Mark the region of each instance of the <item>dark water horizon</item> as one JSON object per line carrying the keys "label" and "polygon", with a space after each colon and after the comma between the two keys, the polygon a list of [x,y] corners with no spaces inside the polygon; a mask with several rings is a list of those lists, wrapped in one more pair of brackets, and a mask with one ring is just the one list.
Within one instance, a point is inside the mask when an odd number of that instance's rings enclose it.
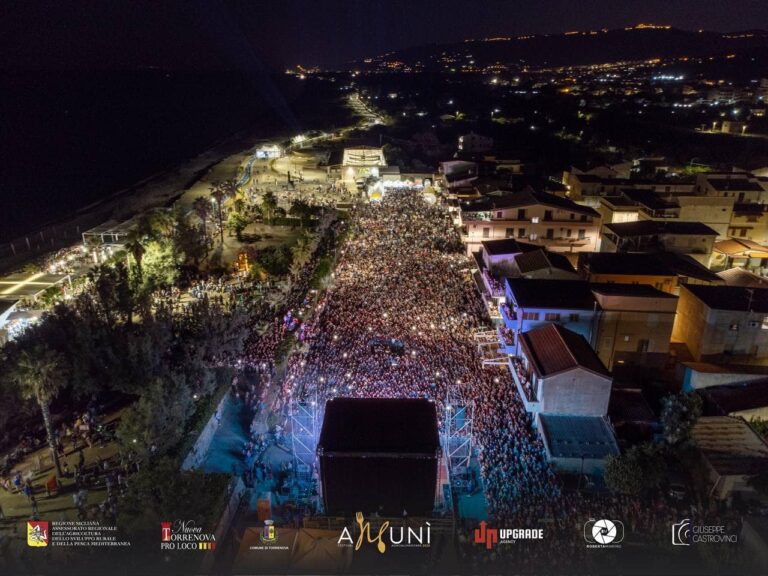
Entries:
{"label": "dark water horizon", "polygon": [[262,77],[257,81],[234,72],[191,73],[144,70],[137,71],[73,72],[0,72],[4,89],[0,93],[0,243],[66,217],[84,207],[104,199],[147,178],[172,169],[239,132],[266,138],[281,133],[344,122],[345,112],[333,101],[339,95],[328,89],[282,76]]}

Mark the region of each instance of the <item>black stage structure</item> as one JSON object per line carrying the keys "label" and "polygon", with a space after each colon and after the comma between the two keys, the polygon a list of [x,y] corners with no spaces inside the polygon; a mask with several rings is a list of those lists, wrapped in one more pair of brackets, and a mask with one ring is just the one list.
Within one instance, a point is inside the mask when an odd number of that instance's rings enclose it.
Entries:
{"label": "black stage structure", "polygon": [[441,456],[436,408],[433,402],[422,399],[375,399],[335,398],[327,402],[317,453],[319,461],[325,513],[348,516],[360,512],[396,516],[406,513],[410,516],[430,515],[434,508],[439,460]]}

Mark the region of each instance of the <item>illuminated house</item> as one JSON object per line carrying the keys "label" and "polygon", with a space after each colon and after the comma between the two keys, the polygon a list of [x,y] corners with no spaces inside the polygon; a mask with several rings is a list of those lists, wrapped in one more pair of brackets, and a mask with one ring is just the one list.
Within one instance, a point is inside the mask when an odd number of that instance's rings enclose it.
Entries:
{"label": "illuminated house", "polygon": [[665,251],[688,255],[705,266],[709,264],[715,240],[719,233],[706,225],[699,222],[667,221],[646,221],[629,222],[603,225],[601,252],[648,252],[652,253]]}
{"label": "illuminated house", "polygon": [[761,358],[768,357],[768,288],[750,288],[735,286],[716,286],[689,285],[680,287],[680,295],[672,337],[672,341],[685,343],[695,360],[712,359],[721,356],[747,356],[753,358]]}
{"label": "illuminated house", "polygon": [[482,241],[509,238],[513,238],[539,245],[556,252],[596,251],[600,227],[600,216],[596,211],[561,197],[546,193],[528,191],[516,192],[496,191],[477,200],[460,203],[460,221],[462,238],[466,245],[468,254],[478,250]]}
{"label": "illuminated house", "polygon": [[564,471],[587,473],[599,472],[604,466],[605,457],[619,453],[614,435],[606,415],[611,393],[612,380],[607,370],[583,336],[555,324],[547,324],[523,334],[520,339],[520,355],[512,362],[511,369],[514,380],[526,409],[534,415],[534,423],[542,440],[548,459],[553,466]]}
{"label": "illuminated house", "polygon": [[381,147],[362,146],[351,148],[345,148],[343,152],[342,163],[342,179],[349,181],[353,181],[370,176],[379,177],[378,169],[387,165],[383,150]]}

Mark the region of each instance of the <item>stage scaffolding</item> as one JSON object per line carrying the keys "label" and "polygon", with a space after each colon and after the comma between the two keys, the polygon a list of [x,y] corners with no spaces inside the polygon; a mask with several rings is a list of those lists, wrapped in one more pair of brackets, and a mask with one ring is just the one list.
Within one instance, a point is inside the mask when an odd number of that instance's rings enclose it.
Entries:
{"label": "stage scaffolding", "polygon": [[472,457],[473,439],[473,423],[474,403],[466,400],[458,389],[453,386],[449,386],[446,393],[445,412],[445,420],[443,430],[443,448],[451,475],[460,475],[468,469]]}
{"label": "stage scaffolding", "polygon": [[300,480],[309,480],[316,463],[316,450],[319,437],[320,415],[320,407],[315,399],[308,401],[292,401],[290,406],[290,418],[291,444],[295,469]]}

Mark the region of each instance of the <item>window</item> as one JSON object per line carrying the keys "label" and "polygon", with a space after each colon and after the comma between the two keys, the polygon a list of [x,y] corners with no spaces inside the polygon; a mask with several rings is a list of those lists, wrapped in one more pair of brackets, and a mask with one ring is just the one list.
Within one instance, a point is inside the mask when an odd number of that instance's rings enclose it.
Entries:
{"label": "window", "polygon": [[572,235],[572,231],[571,229],[567,229],[566,232],[566,237],[570,238]]}
{"label": "window", "polygon": [[538,236],[539,235],[535,233],[531,233],[529,236],[529,240],[533,241],[537,240]]}
{"label": "window", "polygon": [[587,216],[585,215],[581,215],[580,219],[582,222],[586,222],[587,220]]}
{"label": "window", "polygon": [[560,319],[560,314],[558,313],[546,313],[545,316],[545,320],[551,322],[558,322]]}
{"label": "window", "polygon": [[485,238],[489,238],[490,236],[490,228],[486,227],[485,226],[482,230],[482,237]]}
{"label": "window", "polygon": [[518,231],[518,238],[525,238],[526,234],[526,229],[524,228],[519,228]]}
{"label": "window", "polygon": [[518,209],[517,214],[517,218],[520,220],[525,220],[526,218],[526,210],[524,209]]}
{"label": "window", "polygon": [[577,313],[573,313],[569,315],[569,321],[572,322],[578,322],[580,318],[580,315]]}
{"label": "window", "polygon": [[740,238],[741,237],[745,237],[747,233],[747,230],[743,228],[742,228],[739,233]]}
{"label": "window", "polygon": [[553,239],[554,237],[554,229],[550,228],[547,228],[546,233],[546,238],[549,239]]}
{"label": "window", "polygon": [[586,238],[585,230],[583,229],[579,229],[578,232],[578,239],[582,240]]}
{"label": "window", "polygon": [[536,217],[532,217],[531,222],[535,224],[539,223],[539,219],[540,220],[538,216],[534,216]]}
{"label": "window", "polygon": [[768,329],[768,316],[764,316],[762,322],[762,329]]}
{"label": "window", "polygon": [[636,351],[640,353],[644,353],[648,352],[649,344],[649,340],[647,339],[639,339],[637,345]]}
{"label": "window", "polygon": [[515,229],[513,228],[506,228],[505,231],[505,237],[508,238],[512,238],[514,237]]}
{"label": "window", "polygon": [[575,215],[574,213],[570,213],[570,219],[573,220],[575,219]]}
{"label": "window", "polygon": [[524,312],[523,315],[523,320],[536,321],[540,320],[539,319],[539,313],[537,312]]}
{"label": "window", "polygon": [[546,221],[548,220],[552,220],[553,216],[553,211],[551,210],[545,210],[544,220]]}
{"label": "window", "polygon": [[502,219],[503,217],[503,212],[501,211],[497,211],[496,214],[496,218],[498,219]]}

